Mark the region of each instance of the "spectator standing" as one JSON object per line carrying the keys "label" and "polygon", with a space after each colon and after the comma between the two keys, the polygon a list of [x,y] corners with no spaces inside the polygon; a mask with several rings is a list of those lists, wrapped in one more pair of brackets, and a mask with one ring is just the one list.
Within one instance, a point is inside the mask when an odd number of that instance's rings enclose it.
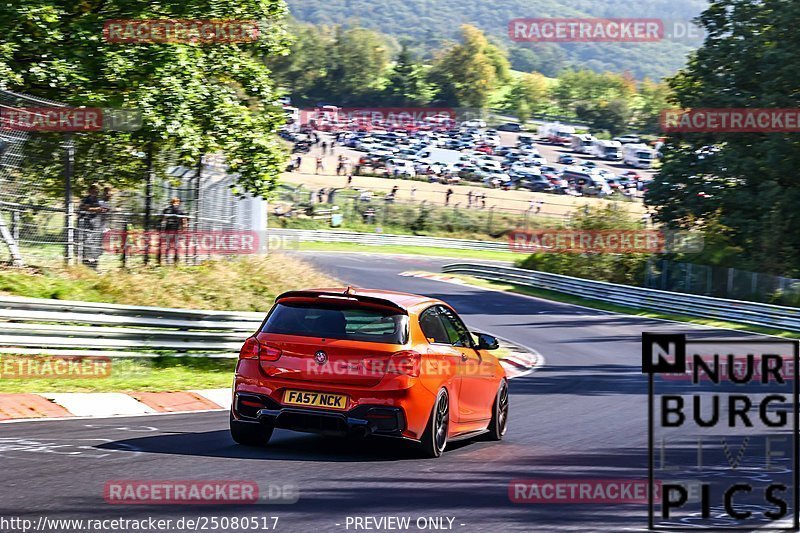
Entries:
{"label": "spectator standing", "polygon": [[486,193],[482,193],[481,196],[481,208],[485,208],[486,206]]}
{"label": "spectator standing", "polygon": [[325,171],[324,170],[323,158],[319,155],[316,159],[316,174],[320,174]]}
{"label": "spectator standing", "polygon": [[172,264],[178,264],[180,249],[178,235],[186,228],[187,222],[186,214],[181,208],[181,201],[179,197],[173,197],[170,201],[170,205],[162,211],[162,232],[159,237],[158,254],[158,262],[161,263],[162,259],[162,250],[166,255],[166,259],[168,263],[172,254]]}
{"label": "spectator standing", "polygon": [[92,268],[96,269],[98,265],[99,259],[102,254],[102,215],[105,209],[101,203],[99,186],[93,184],[89,188],[86,196],[80,201],[78,213],[79,213],[78,220],[83,243],[83,264]]}
{"label": "spectator standing", "polygon": [[450,198],[454,192],[452,188],[448,188],[446,192],[445,206],[448,206],[450,202]]}
{"label": "spectator standing", "polygon": [[468,203],[468,207],[470,207],[472,206],[473,196],[473,192],[474,191],[470,190],[467,195]]}

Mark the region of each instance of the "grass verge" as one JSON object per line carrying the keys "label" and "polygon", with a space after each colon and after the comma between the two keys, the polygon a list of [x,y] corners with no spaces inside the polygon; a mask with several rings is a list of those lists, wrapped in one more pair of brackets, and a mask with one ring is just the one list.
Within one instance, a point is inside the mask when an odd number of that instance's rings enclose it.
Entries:
{"label": "grass verge", "polygon": [[0,294],[30,297],[148,306],[240,311],[267,311],[272,304],[276,295],[288,290],[316,286],[337,286],[336,282],[296,257],[275,254],[265,257],[246,257],[209,261],[196,266],[181,265],[169,267],[139,267],[135,270],[99,272],[83,267],[26,269],[0,268]]}
{"label": "grass verge", "polygon": [[421,255],[431,257],[449,257],[465,259],[477,259],[512,262],[519,259],[519,255],[513,252],[493,251],[480,251],[438,248],[399,245],[375,246],[368,246],[352,243],[301,242],[299,246],[301,250],[356,252],[391,254]]}
{"label": "grass verge", "polygon": [[0,393],[21,393],[98,392],[146,392],[179,391],[198,389],[225,388],[230,386],[236,363],[236,359],[220,359],[200,357],[174,357],[164,356],[159,358],[112,359],[109,375],[101,378],[63,379],[0,379]]}
{"label": "grass verge", "polygon": [[795,339],[800,338],[800,333],[792,332],[764,327],[711,319],[672,314],[634,308],[584,298],[548,290],[538,289],[520,285],[491,281],[464,275],[448,274],[465,282],[476,286],[537,297],[557,302],[576,305],[622,314],[649,318],[691,323],[711,327],[728,329]]}

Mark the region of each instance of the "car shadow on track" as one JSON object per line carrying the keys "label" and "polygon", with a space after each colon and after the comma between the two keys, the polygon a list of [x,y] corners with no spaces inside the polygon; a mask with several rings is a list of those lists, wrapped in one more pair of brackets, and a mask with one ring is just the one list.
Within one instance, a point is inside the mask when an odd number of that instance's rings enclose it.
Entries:
{"label": "car shadow on track", "polygon": [[[261,460],[315,462],[373,462],[411,460],[422,460],[419,450],[413,443],[389,438],[374,437],[363,439],[336,438],[276,430],[267,447],[260,448],[237,445],[231,438],[227,429],[207,432],[182,432],[114,441],[97,446],[101,449],[121,450],[148,453]],[[469,440],[449,443],[445,455],[469,446]]]}

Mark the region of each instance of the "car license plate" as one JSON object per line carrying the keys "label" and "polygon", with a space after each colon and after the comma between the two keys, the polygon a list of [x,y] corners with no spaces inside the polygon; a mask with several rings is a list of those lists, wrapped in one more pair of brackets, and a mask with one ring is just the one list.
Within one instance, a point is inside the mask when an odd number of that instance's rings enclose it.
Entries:
{"label": "car license plate", "polygon": [[284,394],[283,400],[285,404],[296,405],[322,407],[333,409],[345,409],[347,404],[347,396],[345,395],[314,392],[290,390],[286,390]]}

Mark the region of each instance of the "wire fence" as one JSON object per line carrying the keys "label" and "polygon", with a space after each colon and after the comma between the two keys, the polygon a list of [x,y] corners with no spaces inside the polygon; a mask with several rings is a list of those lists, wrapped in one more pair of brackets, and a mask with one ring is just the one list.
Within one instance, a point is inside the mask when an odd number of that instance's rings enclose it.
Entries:
{"label": "wire fence", "polygon": [[543,201],[525,202],[523,208],[516,208],[483,198],[478,194],[469,197],[464,193],[452,195],[447,204],[417,199],[407,192],[403,196],[392,194],[392,189],[368,188],[323,188],[315,190],[302,187],[281,186],[270,210],[270,226],[292,229],[319,229],[325,227],[341,228],[356,231],[472,237],[487,238],[500,238],[505,236],[508,230],[548,227],[569,227],[574,216],[547,211],[547,206]]}
{"label": "wire fence", "polygon": [[668,291],[711,296],[730,299],[782,304],[794,306],[800,305],[800,279],[791,278],[737,269],[663,260],[652,260],[647,265],[645,276],[645,287]]}
{"label": "wire fence", "polygon": [[[214,255],[213,250],[195,246],[173,246],[175,232],[191,235],[203,232],[263,229],[266,222],[266,208],[263,200],[235,195],[232,190],[237,176],[229,174],[220,155],[207,155],[195,169],[168,163],[169,153],[161,154],[160,168],[166,169],[159,175],[143,174],[140,186],[118,191],[107,183],[119,170],[118,165],[130,163],[110,158],[94,157],[89,165],[79,157],[92,158],[91,151],[76,153],[76,144],[82,141],[91,144],[86,134],[18,131],[0,120],[0,262],[8,264],[42,266],[83,264],[95,268],[132,267],[167,261],[194,263]],[[64,107],[59,103],[0,90],[0,110],[24,108]],[[131,153],[129,159],[140,163],[145,154]],[[127,246],[136,240],[145,246]],[[165,255],[165,241],[170,248]],[[122,245],[112,239],[122,240]]]}

